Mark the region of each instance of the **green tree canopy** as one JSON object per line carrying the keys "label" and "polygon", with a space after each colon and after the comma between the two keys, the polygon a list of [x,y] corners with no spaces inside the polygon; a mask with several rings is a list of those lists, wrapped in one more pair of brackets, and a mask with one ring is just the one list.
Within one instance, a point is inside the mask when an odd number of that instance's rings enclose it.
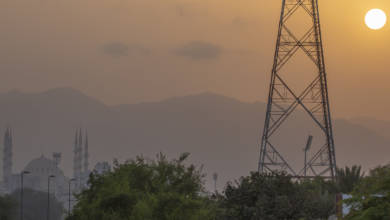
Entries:
{"label": "green tree canopy", "polygon": [[312,181],[308,181],[301,182],[294,180],[289,176],[283,173],[264,174],[252,173],[250,176],[244,177],[234,183],[228,184],[225,190],[225,195],[222,195],[221,204],[223,208],[224,212],[221,219],[248,220],[257,220],[261,219],[268,220],[291,219],[326,219],[335,212],[335,196],[329,193],[328,187],[328,183],[320,179]]}
{"label": "green tree canopy", "polygon": [[9,196],[0,196],[0,220],[12,220],[15,215],[17,211],[17,202]]}
{"label": "green tree canopy", "polygon": [[184,161],[188,158],[189,154],[182,154],[179,159],[169,161],[164,155],[160,154],[156,160],[147,160],[142,157],[138,157],[134,160],[130,160],[123,164],[116,163],[113,171],[101,175],[91,174],[89,183],[91,187],[77,196],[78,202],[68,220],[85,220],[89,219],[100,220],[182,220],[202,220],[213,219],[213,203],[204,196],[203,182],[203,175],[201,170],[192,165],[186,165]]}
{"label": "green tree canopy", "polygon": [[371,171],[369,175],[363,179],[353,192],[353,198],[346,202],[352,207],[351,212],[345,219],[350,220],[377,220],[390,219],[390,165],[379,167]]}

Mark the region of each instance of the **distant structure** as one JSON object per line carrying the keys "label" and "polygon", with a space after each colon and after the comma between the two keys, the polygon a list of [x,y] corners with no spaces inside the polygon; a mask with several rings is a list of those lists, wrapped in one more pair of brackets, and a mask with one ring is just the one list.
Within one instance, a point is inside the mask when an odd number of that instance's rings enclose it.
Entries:
{"label": "distant structure", "polygon": [[[85,131],[85,138],[83,138],[82,129],[77,129],[74,142],[73,179],[74,177],[76,181],[72,182],[69,189],[69,182],[72,178],[70,177],[66,177],[60,166],[62,158],[62,154],[58,152],[54,152],[51,158],[45,157],[43,154],[39,157],[32,160],[24,167],[23,171],[29,171],[30,173],[24,176],[24,188],[28,188],[43,192],[47,192],[47,188],[48,176],[52,175],[56,176],[50,181],[53,181],[53,185],[51,185],[51,192],[67,209],[69,200],[74,201],[73,194],[80,192],[88,187],[88,179],[91,172],[89,169],[89,141],[87,133]],[[1,168],[2,172],[3,181],[0,181],[0,195],[11,193],[21,188],[21,171],[14,173],[12,172],[13,160],[13,133],[11,128],[7,128],[4,135],[3,146],[3,156],[2,160],[3,164]],[[98,162],[95,167],[95,172],[103,174],[112,170],[108,162]],[[69,190],[71,191],[71,198],[69,198]]]}
{"label": "distant structure", "polygon": [[84,148],[84,159],[83,170],[84,176],[84,181],[86,181],[85,179],[88,179],[89,171],[89,151],[88,147],[89,149],[88,136],[88,132],[86,131],[85,141]]}
{"label": "distant structure", "polygon": [[218,177],[218,173],[213,173],[214,187],[214,191],[217,192],[217,185]]}
{"label": "distant structure", "polygon": [[[63,172],[59,167],[61,160],[61,153],[53,153],[53,158],[49,159],[42,155],[41,157],[32,160],[24,167],[23,171],[28,171],[31,173],[25,176],[24,183],[24,187],[32,189],[39,191],[47,192],[47,180],[48,176],[53,175],[57,176],[53,180],[55,183],[55,190],[51,193],[54,193],[56,197],[59,201],[66,202],[66,198],[64,196],[68,190],[67,183],[69,179],[65,176]],[[11,193],[16,190],[20,189],[21,185],[21,177],[20,172],[16,173],[12,173],[13,161],[13,134],[12,129],[8,127],[5,132],[3,142],[3,180],[0,184],[1,188],[0,193],[3,194]]]}
{"label": "distant structure", "polygon": [[3,161],[3,177],[4,185],[6,188],[10,187],[11,183],[12,174],[13,162],[13,144],[12,129],[8,127],[5,132],[4,136]]}
{"label": "distant structure", "polygon": [[[83,139],[82,129],[77,129],[75,137],[74,148],[74,160],[73,177],[75,180],[76,189],[81,190],[86,187],[88,179],[90,173],[89,166],[89,150],[88,135],[86,131],[85,142],[84,144]],[[83,146],[84,148],[84,153],[83,150]]]}
{"label": "distant structure", "polygon": [[[48,176],[52,175],[56,176],[52,180],[53,185],[51,185],[52,188],[51,193],[55,195],[56,198],[64,204],[66,204],[68,197],[68,184],[69,178],[65,176],[63,171],[59,167],[60,162],[60,158],[58,158],[58,154],[54,153],[53,158],[49,158],[42,155],[39,157],[32,160],[22,169],[31,173],[25,176],[24,187],[32,189],[39,191],[47,192]],[[16,174],[14,177],[14,182],[13,187],[9,187],[9,192],[11,192],[19,188],[20,188],[20,175]]]}
{"label": "distant structure", "polygon": [[[273,66],[271,75],[271,79],[266,116],[262,138],[258,171],[264,173],[278,171],[285,171],[293,176],[300,178],[306,177],[311,178],[317,176],[334,179],[336,174],[336,160],[328,93],[326,74],[319,16],[318,0],[283,0]],[[296,157],[287,158],[291,153],[300,151],[302,142],[307,138],[308,134],[312,134],[314,138],[310,148],[304,152],[308,159],[303,168],[296,165],[301,159]],[[306,116],[305,121],[301,121],[301,127],[289,126],[288,122],[297,118],[294,114],[300,114]],[[300,57],[304,58],[299,65],[289,66]]]}
{"label": "distant structure", "polygon": [[97,174],[102,175],[111,171],[111,167],[109,163],[107,162],[98,162],[95,166],[93,172]]}
{"label": "distant structure", "polygon": [[81,187],[81,178],[82,160],[82,133],[81,129],[76,131],[74,149],[74,160],[73,167],[74,165],[73,177],[75,180],[76,189]]}
{"label": "distant structure", "polygon": [[57,167],[58,167],[58,166],[61,162],[62,154],[57,152],[56,152],[54,153],[53,154],[53,159]]}

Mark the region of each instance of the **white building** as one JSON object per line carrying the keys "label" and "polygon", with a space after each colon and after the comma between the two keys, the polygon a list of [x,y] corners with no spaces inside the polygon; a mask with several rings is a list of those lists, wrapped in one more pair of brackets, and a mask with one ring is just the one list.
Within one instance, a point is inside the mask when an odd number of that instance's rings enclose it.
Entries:
{"label": "white building", "polygon": [[[29,188],[37,191],[48,192],[48,184],[50,180],[50,193],[55,195],[58,201],[62,202],[65,208],[67,208],[69,204],[69,193],[71,196],[71,201],[75,200],[73,194],[77,193],[86,188],[90,172],[89,167],[88,137],[86,133],[84,141],[83,143],[82,133],[81,129],[76,132],[76,137],[74,149],[74,171],[73,178],[66,177],[63,172],[59,167],[61,159],[61,153],[53,153],[53,158],[48,158],[43,155],[30,161],[24,168],[22,171],[28,171],[28,174],[24,174],[23,177],[24,182],[23,187],[25,189]],[[8,127],[5,133],[3,149],[1,151],[3,156],[0,159],[1,163],[0,170],[1,177],[0,184],[0,194],[9,194],[16,190],[21,188],[21,172],[16,174],[12,172],[13,166],[13,143],[12,130]]]}
{"label": "white building", "polygon": [[[23,189],[32,189],[37,191],[48,192],[48,186],[50,180],[50,193],[55,195],[58,201],[62,202],[64,205],[64,207],[67,207],[69,190],[69,178],[65,176],[62,170],[58,166],[58,165],[54,159],[50,159],[42,155],[41,157],[34,159],[27,164],[23,170],[29,172],[28,174],[24,174],[24,178]],[[21,188],[21,174],[13,174],[9,179],[10,181],[8,187],[6,187],[6,192],[11,193],[16,190]],[[55,176],[50,178],[49,176]],[[71,189],[72,192],[75,189]]]}

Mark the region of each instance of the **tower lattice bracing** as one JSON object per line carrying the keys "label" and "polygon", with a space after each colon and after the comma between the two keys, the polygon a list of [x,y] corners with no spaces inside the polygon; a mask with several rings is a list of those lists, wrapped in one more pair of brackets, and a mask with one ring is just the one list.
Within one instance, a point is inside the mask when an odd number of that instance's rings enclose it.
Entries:
{"label": "tower lattice bracing", "polygon": [[[283,0],[273,64],[266,116],[260,151],[259,172],[264,172],[284,171],[296,177],[321,177],[334,178],[336,174],[336,160],[329,103],[326,72],[325,67],[318,6],[318,0]],[[311,142],[305,148],[309,136]]]}

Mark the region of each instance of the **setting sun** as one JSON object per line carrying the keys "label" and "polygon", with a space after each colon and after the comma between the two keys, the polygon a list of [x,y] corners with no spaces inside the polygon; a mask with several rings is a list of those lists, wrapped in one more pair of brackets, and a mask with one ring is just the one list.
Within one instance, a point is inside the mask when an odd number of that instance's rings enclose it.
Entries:
{"label": "setting sun", "polygon": [[367,26],[371,29],[376,30],[381,29],[386,24],[387,18],[385,12],[379,9],[370,9],[372,10],[368,11],[365,17],[365,22]]}

